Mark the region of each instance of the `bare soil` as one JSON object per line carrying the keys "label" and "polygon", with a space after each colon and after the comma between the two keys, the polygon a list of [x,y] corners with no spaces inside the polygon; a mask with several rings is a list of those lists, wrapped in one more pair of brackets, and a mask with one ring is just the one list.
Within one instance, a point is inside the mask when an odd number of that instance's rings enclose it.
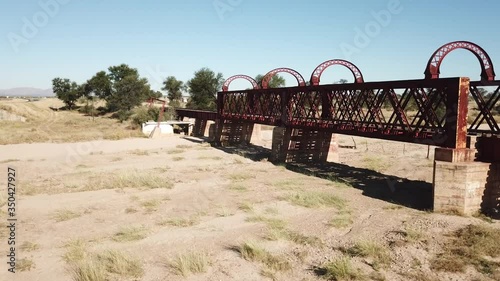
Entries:
{"label": "bare soil", "polygon": [[[388,250],[389,263],[379,268],[370,257],[355,256],[350,258],[353,267],[367,280],[493,280],[500,275],[480,273],[470,266],[463,272],[444,272],[431,269],[433,258],[441,252],[449,234],[470,224],[488,226],[500,231],[499,221],[487,222],[478,218],[430,213],[432,193],[433,148],[427,159],[428,146],[340,136],[340,146],[357,145],[357,149],[340,148],[340,162],[321,166],[313,165],[276,166],[268,162],[271,131],[264,131],[262,138],[250,147],[214,148],[201,140],[174,136],[157,139],[96,140],[87,142],[14,144],[0,145],[0,168],[15,167],[18,172],[16,245],[25,245],[16,255],[31,265],[16,273],[15,279],[6,272],[7,231],[0,231],[1,280],[46,280],[57,281],[75,280],[65,255],[68,251],[67,244],[82,241],[90,253],[101,253],[110,249],[117,250],[137,259],[144,270],[140,277],[109,275],[110,280],[324,280],[323,265],[344,255],[345,249],[359,242],[370,241]],[[266,263],[244,259],[237,248],[250,240],[291,266],[284,269],[270,269]],[[207,270],[182,276],[172,268],[172,263],[178,255],[187,253],[208,253]],[[141,229],[143,234],[129,241],[120,241],[118,233],[125,227]],[[0,197],[2,224],[6,219],[6,188],[3,184]],[[275,236],[276,229],[295,234]],[[319,204],[316,195],[326,197],[324,204]],[[279,222],[283,225],[277,228],[269,222]]]}

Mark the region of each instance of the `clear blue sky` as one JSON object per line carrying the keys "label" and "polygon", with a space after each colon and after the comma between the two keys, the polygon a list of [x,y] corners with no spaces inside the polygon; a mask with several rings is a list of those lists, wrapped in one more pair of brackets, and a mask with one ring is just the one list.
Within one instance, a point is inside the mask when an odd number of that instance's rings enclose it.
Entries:
{"label": "clear blue sky", "polygon": [[[372,12],[389,11],[388,6],[393,0],[171,0],[1,0],[0,8],[0,89],[19,87],[50,88],[53,77],[66,77],[81,83],[99,71],[124,62],[138,69],[142,75],[148,78],[155,89],[159,89],[161,80],[170,74],[186,82],[200,68],[207,67],[228,77],[237,74],[258,75],[278,67],[289,67],[297,70],[308,80],[315,67],[325,60],[337,58],[350,60],[362,70],[366,81],[420,79],[430,56],[440,46],[450,41],[463,40],[475,42],[487,51],[500,72],[500,37],[498,13],[500,9],[500,0],[402,0],[388,22],[379,21],[380,30],[373,29],[367,44],[355,44],[356,28],[363,30],[377,22]],[[441,69],[442,77],[467,76],[479,80],[480,66],[474,55],[464,50],[458,50],[446,57]],[[342,67],[338,66],[326,70],[321,82],[332,82],[344,78],[353,81],[352,74]],[[45,12],[41,3],[59,3],[55,12]],[[358,49],[350,55],[341,49],[348,45]],[[295,85],[294,79],[286,74],[287,85]],[[26,21],[35,26],[36,32],[25,28]],[[234,84],[234,88],[247,86],[244,81]]]}

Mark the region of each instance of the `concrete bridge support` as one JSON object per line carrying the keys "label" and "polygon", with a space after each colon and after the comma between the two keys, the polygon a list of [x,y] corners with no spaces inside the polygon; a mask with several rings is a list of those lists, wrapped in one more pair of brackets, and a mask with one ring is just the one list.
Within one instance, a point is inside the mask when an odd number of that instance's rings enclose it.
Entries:
{"label": "concrete bridge support", "polygon": [[494,209],[498,210],[500,207],[500,139],[494,138],[471,139],[469,148],[455,149],[437,148],[435,154],[434,175],[433,180],[434,202],[433,204],[435,212],[449,212],[451,211],[466,215],[472,215],[482,210],[488,212]]}
{"label": "concrete bridge support", "polygon": [[329,158],[329,153],[331,153],[331,158],[338,160],[338,146],[334,140],[332,143],[332,133],[314,130],[302,129],[296,129],[284,127],[276,127],[273,132],[271,162],[280,163],[317,163],[326,162]]}
{"label": "concrete bridge support", "polygon": [[489,170],[487,176],[486,184],[481,207],[487,212],[499,214],[500,210],[500,138],[496,137],[490,138],[478,138],[475,145],[478,151],[476,159],[478,161],[489,163]]}
{"label": "concrete bridge support", "polygon": [[254,128],[254,124],[242,121],[228,120],[217,120],[215,138],[216,142],[220,145],[225,146],[229,146],[245,144],[247,145],[250,144]]}
{"label": "concrete bridge support", "polygon": [[192,135],[195,137],[203,137],[207,135],[205,131],[209,128],[208,124],[208,120],[206,120],[198,118],[199,119],[195,119],[194,127],[193,128]]}

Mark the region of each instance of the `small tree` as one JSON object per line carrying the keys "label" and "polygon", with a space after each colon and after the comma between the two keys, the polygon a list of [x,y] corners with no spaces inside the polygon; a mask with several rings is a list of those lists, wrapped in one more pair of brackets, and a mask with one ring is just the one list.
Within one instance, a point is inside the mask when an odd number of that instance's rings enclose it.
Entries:
{"label": "small tree", "polygon": [[133,108],[139,105],[150,97],[151,91],[150,87],[146,78],[140,78],[135,75],[131,75],[123,78],[117,82],[114,83],[114,92],[107,100],[109,108],[116,110],[120,110],[129,111]]}
{"label": "small tree", "polygon": [[98,97],[105,100],[112,95],[112,83],[109,77],[105,71],[100,71],[89,80],[87,82],[90,91],[93,91],[97,97]]}
{"label": "small tree", "polygon": [[53,91],[59,99],[63,101],[69,110],[73,110],[75,106],[78,99],[82,96],[82,92],[80,88],[77,83],[71,81],[68,79],[56,78],[52,80],[53,87]]}
{"label": "small tree", "polygon": [[[276,88],[285,87],[286,85],[286,83],[285,78],[279,75],[274,75],[271,79],[268,84],[269,88]],[[264,77],[265,76],[260,74],[256,76],[255,79],[259,85],[262,85],[262,81]]]}
{"label": "small tree", "polygon": [[108,76],[111,81],[115,83],[119,82],[127,77],[132,76],[140,77],[137,69],[129,67],[127,64],[122,64],[117,66],[112,66],[108,68],[109,73]]}
{"label": "small tree", "polygon": [[108,74],[104,71],[99,72],[87,82],[89,90],[95,93],[100,98],[106,100],[108,111],[113,112],[119,111],[118,115],[120,120],[126,120],[129,116],[129,111],[134,107],[139,105],[144,101],[150,98],[158,98],[162,96],[161,92],[151,90],[150,86],[148,83],[147,79],[140,77],[137,69],[132,68],[125,64],[123,64],[116,66],[112,66],[108,68]]}
{"label": "small tree", "polygon": [[192,109],[209,110],[216,110],[216,96],[217,92],[221,89],[224,82],[223,75],[220,73],[215,74],[213,71],[207,68],[202,68],[202,69],[194,73],[194,78],[193,78],[187,82],[188,89],[191,96],[187,104],[187,107]]}
{"label": "small tree", "polygon": [[167,96],[170,102],[170,106],[176,107],[180,106],[182,98],[182,91],[185,90],[185,86],[183,81],[178,80],[173,76],[168,76],[163,83],[164,87],[161,89],[167,92]]}
{"label": "small tree", "polygon": [[150,98],[154,98],[159,99],[163,97],[163,93],[159,91],[156,91],[151,89],[147,95],[147,100],[152,99]]}

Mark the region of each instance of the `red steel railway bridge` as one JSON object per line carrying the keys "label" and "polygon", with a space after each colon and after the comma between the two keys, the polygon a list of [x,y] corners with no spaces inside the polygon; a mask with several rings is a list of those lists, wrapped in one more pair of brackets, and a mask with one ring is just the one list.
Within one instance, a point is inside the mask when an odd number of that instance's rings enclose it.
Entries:
{"label": "red steel railway bridge", "polygon": [[[500,128],[498,122],[500,107],[500,80],[496,80],[492,61],[484,49],[472,42],[456,41],[444,45],[433,53],[427,64],[424,79],[398,81],[366,82],[360,69],[349,61],[338,59],[326,61],[315,68],[308,83],[301,74],[291,68],[277,68],[266,74],[260,84],[248,75],[235,75],[226,80],[221,91],[217,95],[217,112],[177,109],[177,116],[197,119],[194,134],[201,135],[205,132],[208,121],[215,121],[212,126],[215,143],[222,145],[248,144],[257,129],[256,124],[276,126],[273,132],[273,144],[271,160],[275,162],[326,162],[329,153],[338,153],[330,147],[333,134],[343,134],[436,146],[434,174],[434,210],[456,209],[463,213],[471,213],[480,208],[500,208]],[[440,78],[440,67],[446,55],[457,49],[466,49],[476,56],[481,66],[481,81],[472,81],[467,77],[449,78]],[[322,73],[329,67],[335,65],[347,67],[354,75],[354,83],[342,84],[320,85]],[[289,73],[297,79],[297,87],[269,88],[269,81],[279,73]],[[230,84],[236,79],[244,79],[250,82],[254,89],[229,91]],[[477,116],[469,115],[470,104],[479,111]],[[494,90],[490,92],[481,91],[483,86]]]}

